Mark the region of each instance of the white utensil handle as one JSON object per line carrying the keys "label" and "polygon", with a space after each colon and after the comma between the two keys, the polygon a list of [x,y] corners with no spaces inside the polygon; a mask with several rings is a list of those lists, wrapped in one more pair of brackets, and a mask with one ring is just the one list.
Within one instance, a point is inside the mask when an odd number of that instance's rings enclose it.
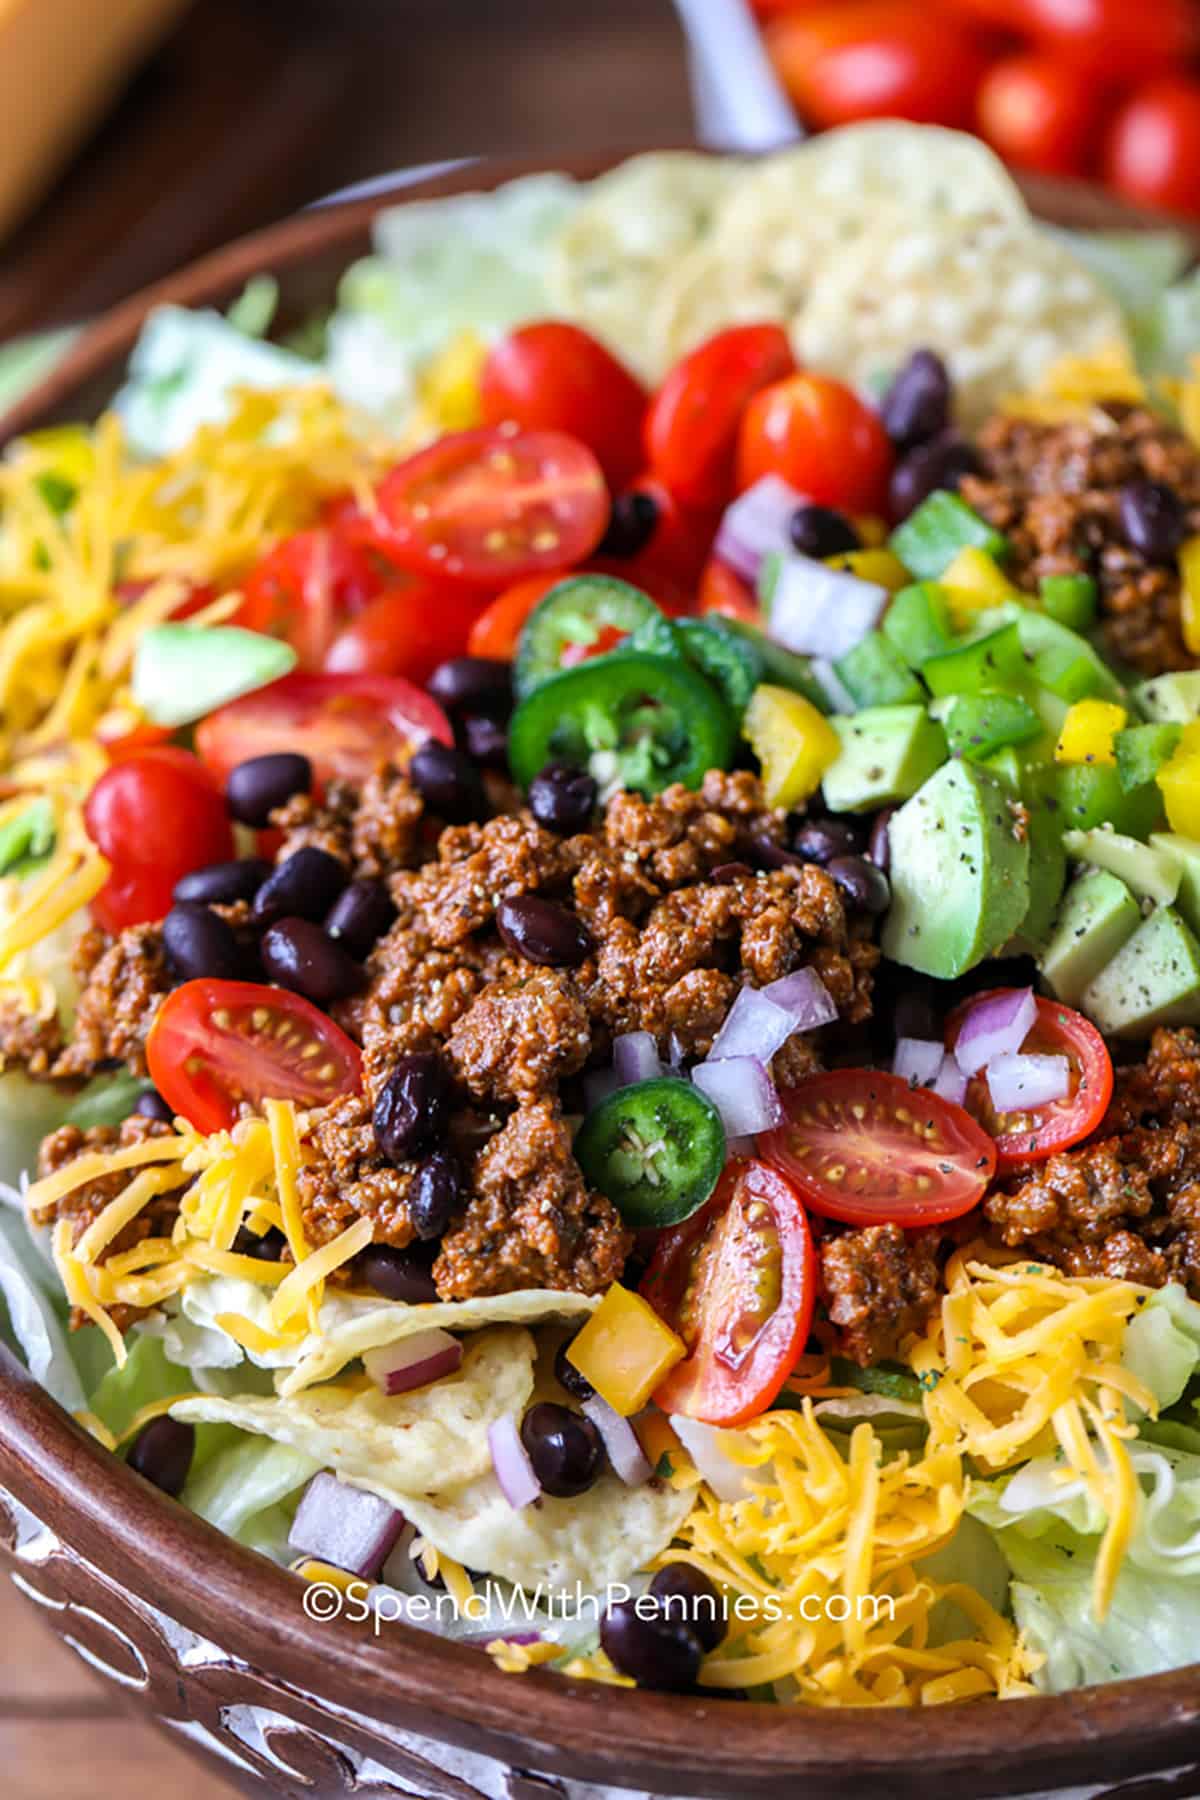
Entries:
{"label": "white utensil handle", "polygon": [[717,148],[752,151],[768,149],[799,140],[804,134],[792,108],[776,78],[746,0],[674,0],[688,41],[693,99],[699,141]]}

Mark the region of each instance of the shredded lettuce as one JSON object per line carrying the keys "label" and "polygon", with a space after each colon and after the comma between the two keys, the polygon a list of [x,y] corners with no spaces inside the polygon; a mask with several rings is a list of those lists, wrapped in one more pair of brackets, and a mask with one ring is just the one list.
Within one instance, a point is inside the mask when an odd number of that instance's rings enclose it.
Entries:
{"label": "shredded lettuce", "polygon": [[[301,1451],[229,1427],[197,1426],[197,1455],[182,1497],[185,1504],[219,1529],[245,1543],[247,1531],[271,1540],[286,1539],[290,1518],[278,1533],[279,1518],[264,1519],[263,1514],[276,1514],[289,1499],[292,1513],[302,1490],[323,1465]],[[223,1430],[227,1440],[207,1459],[200,1456],[201,1435]]]}
{"label": "shredded lettuce", "polygon": [[84,1382],[68,1339],[66,1311],[55,1276],[31,1238],[22,1213],[8,1207],[0,1210],[0,1337],[63,1408],[75,1412],[86,1404]]}
{"label": "shredded lettuce", "polygon": [[1200,1305],[1190,1299],[1181,1284],[1173,1283],[1156,1291],[1130,1323],[1126,1331],[1122,1358],[1123,1366],[1154,1393],[1160,1411],[1171,1406],[1182,1397],[1200,1362]]}

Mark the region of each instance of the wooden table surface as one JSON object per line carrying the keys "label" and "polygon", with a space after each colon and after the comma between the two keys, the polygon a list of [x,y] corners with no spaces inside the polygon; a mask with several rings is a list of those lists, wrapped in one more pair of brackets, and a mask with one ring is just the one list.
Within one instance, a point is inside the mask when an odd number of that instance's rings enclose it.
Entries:
{"label": "wooden table surface", "polygon": [[[200,0],[180,37],[146,74],[111,124],[17,239],[0,248],[0,336],[91,312],[201,250],[345,184],[403,165],[460,154],[680,142],[691,130],[682,48],[668,0],[309,0]],[[59,1643],[14,1590],[0,1584],[0,1792],[6,1800],[152,1800],[179,1790],[191,1800],[220,1800],[232,1791],[123,1709],[120,1694]],[[238,126],[233,114],[239,106],[254,112]]]}

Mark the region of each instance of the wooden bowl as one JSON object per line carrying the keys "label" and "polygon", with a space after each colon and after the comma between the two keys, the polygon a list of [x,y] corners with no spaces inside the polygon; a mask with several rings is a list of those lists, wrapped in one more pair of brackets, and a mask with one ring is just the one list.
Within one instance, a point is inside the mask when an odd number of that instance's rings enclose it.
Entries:
{"label": "wooden bowl", "polygon": [[[503,1676],[480,1651],[406,1627],[308,1618],[299,1581],[233,1543],[134,1476],[90,1438],[6,1355],[0,1352],[0,1563],[44,1618],[129,1700],[248,1793],[298,1797],[422,1795],[435,1800],[595,1800],[596,1787],[733,1800],[890,1796],[893,1800],[1031,1794],[1085,1800],[1200,1794],[1200,1669],[1009,1704],[972,1704],[914,1713],[789,1709],[708,1698],[682,1699],[570,1681],[550,1674]],[[285,311],[293,317],[330,300],[340,269],[367,249],[372,216],[397,200],[493,186],[536,164],[487,164],[334,208],[315,210],[235,244],[115,308],[84,333],[64,362],[0,423],[0,438],[59,419],[93,415],[111,394],[145,315],[158,302],[221,306],[256,272],[280,278]],[[1154,223],[1088,190],[1039,181],[1028,188],[1037,210],[1060,223],[1135,226]],[[617,158],[572,160],[575,175],[597,174]]]}

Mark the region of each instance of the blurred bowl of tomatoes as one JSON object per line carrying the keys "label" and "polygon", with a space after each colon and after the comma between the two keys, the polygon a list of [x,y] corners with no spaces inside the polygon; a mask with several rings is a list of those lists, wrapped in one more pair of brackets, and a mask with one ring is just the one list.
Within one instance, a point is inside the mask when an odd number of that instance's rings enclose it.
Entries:
{"label": "blurred bowl of tomatoes", "polygon": [[776,74],[804,123],[818,130],[870,117],[898,117],[976,131],[1012,166],[1048,174],[1102,180],[1122,196],[1143,206],[1200,217],[1200,0],[751,0]]}

